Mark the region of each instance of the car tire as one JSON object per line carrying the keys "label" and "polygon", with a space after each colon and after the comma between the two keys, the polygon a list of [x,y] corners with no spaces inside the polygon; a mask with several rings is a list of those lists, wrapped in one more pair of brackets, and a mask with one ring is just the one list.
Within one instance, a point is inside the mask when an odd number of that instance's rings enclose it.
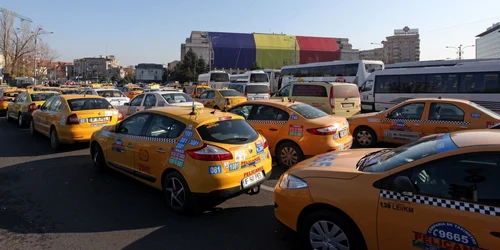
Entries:
{"label": "car tire", "polygon": [[374,130],[366,126],[360,126],[354,130],[354,134],[353,135],[355,143],[360,147],[368,148],[369,147],[373,147],[377,142],[377,138],[376,134]]}
{"label": "car tire", "polygon": [[[299,239],[304,249],[361,249],[367,249],[364,239],[358,228],[346,216],[333,211],[325,210],[317,210],[306,215],[299,221],[298,230]],[[326,228],[328,232],[324,232]]]}
{"label": "car tire", "polygon": [[38,134],[38,133],[35,128],[35,124],[33,119],[31,119],[29,129],[30,127],[30,135],[33,136],[37,136]]}
{"label": "car tire", "polygon": [[91,150],[91,154],[92,160],[97,172],[104,172],[107,168],[106,161],[102,149],[98,143],[96,142],[95,141],[92,145]]}
{"label": "car tire", "polygon": [[195,207],[195,203],[188,185],[184,178],[180,173],[176,171],[172,171],[166,175],[163,181],[163,190],[166,202],[168,208],[175,213],[184,215],[191,214],[196,212]]}
{"label": "car tire", "polygon": [[23,115],[21,114],[23,113],[19,113],[18,116],[18,127],[20,128],[24,128],[25,126],[25,119]]}
{"label": "car tire", "polygon": [[11,122],[13,119],[9,116],[9,112],[7,109],[6,114],[6,116],[7,122]]}
{"label": "car tire", "polygon": [[60,143],[58,136],[58,134],[55,128],[53,126],[50,131],[50,141],[51,147],[54,151],[55,150],[59,149]]}
{"label": "car tire", "polygon": [[304,156],[299,146],[296,144],[292,142],[286,142],[279,144],[278,148],[277,146],[276,154],[275,154],[277,159],[278,165],[285,168],[289,168],[301,161],[304,160]]}

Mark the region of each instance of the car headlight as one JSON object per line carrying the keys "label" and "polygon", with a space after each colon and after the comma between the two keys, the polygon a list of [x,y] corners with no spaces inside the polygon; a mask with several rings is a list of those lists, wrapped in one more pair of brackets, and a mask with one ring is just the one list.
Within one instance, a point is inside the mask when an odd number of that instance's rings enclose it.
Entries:
{"label": "car headlight", "polygon": [[298,189],[307,187],[307,183],[303,180],[299,178],[289,174],[285,173],[283,176],[283,177],[279,186],[284,189]]}

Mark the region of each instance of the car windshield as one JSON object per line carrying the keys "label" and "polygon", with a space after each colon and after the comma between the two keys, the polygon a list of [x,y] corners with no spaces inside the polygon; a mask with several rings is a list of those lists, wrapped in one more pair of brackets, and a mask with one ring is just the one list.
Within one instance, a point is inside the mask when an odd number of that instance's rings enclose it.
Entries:
{"label": "car windshield", "polygon": [[34,93],[30,95],[32,101],[44,101],[51,97],[58,94],[55,93]]}
{"label": "car windshield", "polygon": [[307,119],[314,119],[324,117],[329,115],[323,111],[311,106],[307,104],[296,104],[288,107],[302,116]]}
{"label": "car windshield", "polygon": [[14,98],[18,96],[20,92],[7,92],[3,93],[3,96],[6,97],[10,97]]}
{"label": "car windshield", "polygon": [[162,97],[169,103],[175,103],[190,102],[194,102],[194,100],[188,95],[184,93],[178,92],[180,93],[174,93],[162,94]]}
{"label": "car windshield", "polygon": [[478,104],[473,102],[470,102],[470,105],[474,107],[480,111],[483,112],[488,115],[495,119],[496,119],[500,120],[500,114],[497,113]]}
{"label": "car windshield", "polygon": [[197,130],[203,140],[213,142],[219,143],[234,144],[244,144],[249,143],[255,141],[258,137],[257,133],[245,120],[238,119],[234,120],[230,120],[220,121],[201,126],[197,128]]}
{"label": "car windshield", "polygon": [[250,83],[268,82],[269,82],[268,75],[265,73],[252,73],[250,76]]}
{"label": "car windshield", "polygon": [[101,98],[83,98],[81,99],[76,99],[68,100],[68,103],[71,111],[89,110],[98,109],[107,109],[113,106],[105,99]]}
{"label": "car windshield", "polygon": [[404,165],[411,162],[433,155],[457,149],[458,148],[452,140],[450,134],[438,134],[425,137],[419,140],[394,149],[386,149],[374,152],[365,156],[359,160],[357,166],[358,170],[365,172],[384,172]]}
{"label": "car windshield", "polygon": [[222,96],[225,97],[242,96],[242,94],[235,90],[222,90],[220,91],[219,91]]}
{"label": "car windshield", "polygon": [[350,84],[348,85],[334,85],[334,98],[359,98],[359,90],[357,86],[358,85]]}
{"label": "car windshield", "polygon": [[99,96],[104,97],[124,97],[124,96],[120,91],[114,90],[99,90],[101,91],[96,91]]}

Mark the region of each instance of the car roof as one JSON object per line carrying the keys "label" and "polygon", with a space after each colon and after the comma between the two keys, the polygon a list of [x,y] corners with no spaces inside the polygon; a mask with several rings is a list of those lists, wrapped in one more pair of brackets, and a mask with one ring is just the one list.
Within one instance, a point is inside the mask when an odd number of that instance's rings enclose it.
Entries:
{"label": "car roof", "polygon": [[192,107],[186,106],[188,107],[175,107],[170,106],[166,107],[160,107],[146,110],[140,112],[149,112],[159,114],[166,114],[175,116],[177,119],[182,121],[187,124],[193,124],[194,128],[201,124],[209,122],[215,122],[220,120],[218,119],[229,116],[234,118],[235,117],[244,120],[244,118],[240,116],[233,113],[220,111],[221,110],[216,110],[213,114],[211,113],[215,110],[211,108],[206,108],[196,109],[196,115],[191,115]]}
{"label": "car roof", "polygon": [[407,102],[412,102],[425,101],[434,101],[451,102],[457,102],[466,104],[470,104],[471,102],[471,101],[463,99],[445,98],[411,98],[413,99],[408,99]]}
{"label": "car roof", "polygon": [[109,90],[114,91],[120,91],[118,89],[108,88],[96,88],[98,89],[93,89],[91,90],[100,91],[111,91]]}
{"label": "car roof", "polygon": [[255,100],[249,100],[239,105],[250,104],[259,104],[268,105],[279,106],[288,107],[295,104],[303,104],[302,102],[292,101],[294,100],[283,101],[283,99],[279,98],[269,98],[271,99]]}
{"label": "car roof", "polygon": [[31,94],[46,93],[54,93],[59,94],[59,92],[55,91],[29,91],[31,92],[26,92]]}
{"label": "car roof", "polygon": [[67,100],[76,99],[93,99],[97,98],[102,99],[106,99],[102,97],[97,95],[80,95],[72,94],[68,94],[66,95],[59,95],[64,98],[63,99]]}
{"label": "car roof", "polygon": [[451,133],[451,138],[456,145],[461,148],[465,147],[476,146],[500,146],[500,130],[478,129],[480,130],[469,130],[459,131]]}
{"label": "car roof", "polygon": [[153,91],[146,92],[148,93],[156,93],[160,94],[171,93],[182,93],[184,92],[180,92],[177,90],[157,90]]}

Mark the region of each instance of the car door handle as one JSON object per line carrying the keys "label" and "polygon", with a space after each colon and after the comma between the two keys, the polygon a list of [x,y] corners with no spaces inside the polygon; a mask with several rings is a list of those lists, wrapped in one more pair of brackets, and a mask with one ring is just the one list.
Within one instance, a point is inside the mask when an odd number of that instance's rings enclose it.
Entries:
{"label": "car door handle", "polygon": [[418,127],[421,125],[419,124],[413,124],[413,126]]}
{"label": "car door handle", "polygon": [[277,131],[279,130],[275,128],[271,128],[268,130],[273,131]]}
{"label": "car door handle", "polygon": [[459,128],[463,129],[467,129],[469,127],[465,126],[459,126]]}
{"label": "car door handle", "polygon": [[491,235],[497,237],[499,237],[500,239],[500,232],[490,232]]}
{"label": "car door handle", "polygon": [[135,147],[131,144],[128,144],[127,146],[128,148],[132,148]]}
{"label": "car door handle", "polygon": [[155,152],[162,153],[166,153],[166,151],[160,148],[161,149],[159,149]]}

